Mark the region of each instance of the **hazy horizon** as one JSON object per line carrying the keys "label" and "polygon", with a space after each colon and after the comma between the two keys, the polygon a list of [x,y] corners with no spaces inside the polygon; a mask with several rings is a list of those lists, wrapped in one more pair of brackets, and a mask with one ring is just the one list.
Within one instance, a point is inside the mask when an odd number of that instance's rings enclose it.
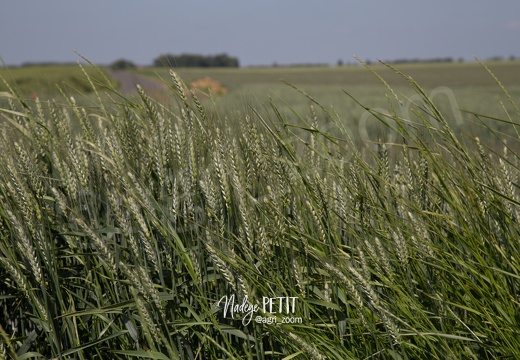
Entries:
{"label": "hazy horizon", "polygon": [[277,2],[273,0],[251,3],[235,0],[210,1],[204,0],[183,3],[161,0],[145,3],[134,0],[129,0],[124,3],[109,3],[98,0],[88,2],[72,2],[64,0],[49,0],[44,2],[32,0],[3,3],[0,19],[0,30],[4,36],[0,43],[0,56],[9,65],[49,62],[74,62],[80,60],[76,50],[94,63],[107,64],[122,58],[140,65],[149,65],[160,55],[190,53],[206,55],[225,53],[239,59],[241,66],[312,63],[336,64],[338,60],[348,63],[354,62],[353,54],[364,60],[384,59],[388,60],[446,58],[471,60],[475,56],[482,58],[520,56],[518,41],[520,34],[520,1],[506,0],[493,3],[482,0],[449,2],[445,0],[434,2],[415,2],[411,0],[401,0],[390,2],[379,0],[364,2],[357,0],[344,1],[334,0],[318,5],[308,0]]}

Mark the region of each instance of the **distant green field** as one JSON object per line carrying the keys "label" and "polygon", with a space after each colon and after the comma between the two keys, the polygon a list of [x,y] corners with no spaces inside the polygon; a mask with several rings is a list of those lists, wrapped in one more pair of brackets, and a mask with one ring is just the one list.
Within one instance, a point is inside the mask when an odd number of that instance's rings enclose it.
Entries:
{"label": "distant green field", "polygon": [[[365,85],[379,85],[380,81],[362,66],[346,66],[342,67],[289,67],[267,68],[185,68],[175,69],[183,79],[189,82],[199,78],[208,76],[220,81],[232,90],[256,84],[269,84],[278,83],[282,80],[298,85],[320,85],[339,86],[343,87]],[[445,86],[478,86],[495,85],[494,81],[478,63],[433,63],[429,64],[411,64],[395,65],[396,68],[412,78],[421,85],[426,87]],[[486,64],[501,81],[505,85],[520,85],[520,62],[494,62]],[[393,86],[406,85],[405,81],[391,70],[381,65],[370,66],[375,70]],[[168,79],[168,68],[144,68],[136,72],[153,76],[157,74]]]}
{"label": "distant green field", "polygon": [[[267,68],[186,68],[175,69],[187,83],[205,77],[210,77],[221,82],[233,93],[253,88],[261,89],[267,86],[275,88],[285,81],[300,87],[319,86],[327,86],[346,89],[359,86],[381,86],[380,81],[362,66],[345,66],[343,67],[289,67]],[[16,87],[23,93],[56,93],[56,85],[73,87],[83,91],[89,91],[90,87],[78,65],[49,65],[47,66],[32,66],[0,69],[0,76]],[[478,63],[432,63],[430,64],[411,64],[395,65],[396,68],[412,78],[423,87],[430,88],[440,86],[456,87],[495,86],[495,82]],[[520,86],[520,61],[512,62],[494,62],[486,64],[500,80],[504,86]],[[390,85],[398,87],[406,85],[406,81],[390,69],[378,64],[372,66]],[[169,79],[168,68],[160,68],[144,67],[134,72],[155,78],[159,77]],[[95,79],[103,80],[98,70],[86,65],[86,72]],[[5,90],[6,86],[1,82],[0,89]]]}
{"label": "distant green field", "polygon": [[[316,96],[325,103],[336,107],[343,101],[343,96],[337,93],[344,90],[355,95],[373,94],[379,99],[386,91],[378,78],[361,66],[346,66],[342,67],[290,67],[268,68],[187,68],[174,69],[187,84],[198,79],[209,77],[221,82],[230,92],[219,100],[225,104],[240,103],[252,97],[265,99],[264,95],[281,96],[286,100],[295,93],[285,82],[292,84]],[[396,68],[412,78],[419,84],[429,90],[442,86],[448,87],[463,97],[473,94],[468,89],[475,90],[476,98],[475,103],[480,104],[482,100],[479,95],[489,90],[492,97],[497,88],[496,83],[479,63],[430,63],[428,64],[408,64],[396,65]],[[53,96],[58,94],[58,87],[78,90],[82,92],[88,92],[92,90],[80,67],[76,65],[50,65],[48,66],[32,66],[16,68],[0,68],[0,76],[26,96]],[[515,94],[520,83],[520,61],[512,62],[494,62],[486,64],[501,82],[505,86]],[[390,69],[378,64],[371,67],[394,88],[406,94],[406,81]],[[133,72],[157,79],[161,78],[170,84],[169,69],[145,67]],[[102,78],[108,74],[105,69],[86,66],[85,70],[94,81],[107,82]],[[0,84],[0,91],[7,90],[3,80]],[[333,101],[339,96],[341,100]]]}
{"label": "distant green field", "polygon": [[[257,109],[271,109],[270,98],[277,104],[277,109],[287,118],[296,118],[296,114],[308,117],[312,102],[290,86],[283,82],[294,85],[317,100],[330,111],[337,112],[342,118],[351,120],[353,125],[352,130],[354,136],[360,135],[358,127],[359,120],[367,116],[366,111],[347,96],[345,91],[352,95],[365,106],[387,111],[388,105],[384,95],[394,97],[375,75],[362,66],[349,67],[296,67],[228,69],[222,68],[186,68],[174,69],[187,84],[198,79],[209,77],[222,83],[229,91],[227,95],[217,96],[213,99],[218,113],[241,112],[247,113],[252,105]],[[480,124],[474,125],[475,117],[463,111],[469,109],[473,112],[480,113],[495,117],[501,117],[514,112],[499,86],[482,65],[477,63],[431,63],[429,64],[403,64],[394,66],[418,83],[435,102],[442,112],[450,115],[448,120],[460,131],[470,136],[485,136],[487,129]],[[371,66],[392,88],[397,95],[409,100],[396,109],[404,118],[418,105],[414,89],[407,84],[406,80],[387,67],[378,64]],[[520,99],[520,62],[492,62],[485,64],[507,89],[513,99]],[[162,79],[167,83],[171,84],[168,68],[144,68],[135,71],[139,74]],[[364,122],[369,126],[379,123],[372,117]],[[501,124],[495,123],[494,127],[501,131]]]}
{"label": "distant green field", "polygon": [[[6,82],[23,96],[44,98],[53,97],[59,94],[59,88],[68,91],[87,93],[93,90],[91,85],[78,65],[44,65],[40,66],[31,66],[15,68],[0,68],[0,75]],[[100,81],[105,82],[102,74],[106,74],[105,70],[97,69],[91,66],[85,66],[84,69],[94,82]],[[4,81],[0,81],[0,91],[5,91],[8,89]]]}
{"label": "distant green field", "polygon": [[[264,103],[267,96],[280,97],[291,106],[301,107],[306,105],[292,88],[283,82],[290,83],[316,97],[323,105],[332,106],[339,111],[350,111],[351,107],[346,104],[343,90],[355,96],[362,102],[372,106],[381,106],[381,96],[389,92],[377,77],[362,66],[348,67],[300,67],[226,69],[222,68],[189,68],[174,69],[188,84],[197,79],[208,77],[221,82],[230,92],[216,100],[227,108],[233,104],[240,106],[252,99],[261,99]],[[498,98],[501,92],[495,81],[479,63],[463,63],[435,64],[410,64],[396,65],[396,68],[404,73],[430,92],[441,87],[446,87],[453,92],[461,108],[471,108],[475,111],[496,108]],[[520,95],[520,62],[494,62],[486,64],[489,68],[514,97]],[[382,65],[376,65],[371,67],[397,92],[406,96],[412,95],[413,91],[403,78]],[[135,71],[140,74],[163,79],[170,83],[168,68],[145,68]]]}
{"label": "distant green field", "polygon": [[[293,85],[318,101],[329,111],[338,113],[350,126],[354,137],[363,136],[366,127],[372,132],[377,121],[345,93],[350,94],[365,106],[388,112],[388,103],[385,96],[393,97],[389,89],[385,87],[379,78],[365,68],[360,66],[326,67],[231,68],[182,68],[174,69],[189,86],[195,80],[208,77],[220,82],[228,91],[225,95],[214,96],[213,103],[207,110],[219,113],[250,113],[252,107],[274,117],[271,101],[275,103],[279,112],[288,119],[297,122],[299,116],[309,117],[312,101],[287,84]],[[480,63],[425,63],[421,64],[400,64],[395,67],[421,85],[442,111],[450,116],[451,125],[467,135],[484,137],[488,130],[481,124],[474,125],[475,117],[463,111],[467,110],[495,117],[506,117],[514,110],[493,78]],[[92,89],[80,67],[75,65],[36,66],[0,70],[0,75],[24,97],[46,99],[60,96],[58,86],[82,101],[78,93],[88,94]],[[406,99],[396,111],[403,117],[407,117],[412,110],[418,106],[414,89],[408,85],[406,80],[384,65],[370,65],[392,88],[397,95]],[[520,98],[520,61],[507,61],[485,63],[515,100]],[[131,72],[160,81],[172,86],[168,68],[145,67]],[[85,70],[95,83],[106,84],[107,69],[86,66]],[[162,102],[174,104],[172,94],[168,89],[163,93],[151,95]],[[6,91],[5,83],[0,82],[0,91]],[[494,123],[494,127],[501,131],[501,123]],[[317,118],[325,119],[325,114],[321,113]],[[209,100],[201,95],[202,102]],[[116,80],[109,79],[117,86]],[[360,131],[360,123],[365,124]],[[96,86],[101,91],[103,86]]]}

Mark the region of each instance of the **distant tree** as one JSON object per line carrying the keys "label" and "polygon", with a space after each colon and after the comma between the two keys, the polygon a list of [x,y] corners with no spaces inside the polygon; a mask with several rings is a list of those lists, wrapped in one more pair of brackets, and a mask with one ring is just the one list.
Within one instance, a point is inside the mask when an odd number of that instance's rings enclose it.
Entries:
{"label": "distant tree", "polygon": [[175,56],[171,54],[165,54],[158,57],[153,61],[153,65],[157,67],[171,67],[176,65],[175,62]]}
{"label": "distant tree", "polygon": [[224,53],[221,53],[209,58],[210,62],[210,66],[217,67],[239,67],[239,62],[237,58],[231,57]]}
{"label": "distant tree", "polygon": [[338,59],[337,64],[338,67],[340,67],[344,65],[343,60],[342,59]]}
{"label": "distant tree", "polygon": [[171,66],[180,67],[239,67],[239,62],[237,58],[231,57],[224,53],[211,56],[207,56],[196,54],[186,54],[176,55],[168,54],[159,56],[154,60],[153,65],[159,67],[173,67]]}
{"label": "distant tree", "polygon": [[124,59],[121,59],[114,61],[110,66],[110,68],[114,70],[119,70],[132,69],[136,67],[136,65],[132,62],[128,60]]}

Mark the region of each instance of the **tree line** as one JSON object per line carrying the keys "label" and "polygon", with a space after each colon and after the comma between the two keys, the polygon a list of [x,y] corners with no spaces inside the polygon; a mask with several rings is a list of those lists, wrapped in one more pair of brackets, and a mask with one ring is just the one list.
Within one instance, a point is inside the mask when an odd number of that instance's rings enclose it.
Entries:
{"label": "tree line", "polygon": [[238,58],[229,56],[224,53],[213,55],[185,54],[176,55],[168,54],[162,55],[153,60],[153,65],[157,67],[239,67],[239,62]]}

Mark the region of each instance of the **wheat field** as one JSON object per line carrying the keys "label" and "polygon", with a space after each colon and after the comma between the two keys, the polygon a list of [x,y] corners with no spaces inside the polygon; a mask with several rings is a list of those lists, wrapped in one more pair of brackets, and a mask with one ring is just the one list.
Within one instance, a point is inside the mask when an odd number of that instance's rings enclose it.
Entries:
{"label": "wheat field", "polygon": [[[268,109],[249,107],[242,112],[216,113],[189,91],[177,73],[170,71],[170,102],[155,101],[140,88],[138,98],[124,98],[109,81],[104,86],[90,82],[98,99],[94,106],[80,106],[76,98],[64,93],[60,100],[28,102],[11,88],[0,94],[6,106],[1,108],[0,180],[0,355],[6,358],[91,359],[481,359],[520,358],[520,328],[519,157],[518,150],[520,110],[505,88],[496,82],[510,111],[501,118],[472,113],[472,120],[487,131],[487,138],[471,137],[453,129],[451,114],[444,114],[417,83],[387,64],[387,69],[402,77],[416,94],[413,110],[403,117],[399,107],[405,102],[389,86],[381,102],[387,111],[357,105],[380,123],[368,141],[353,137],[345,114],[338,114],[298,88],[302,101],[311,104],[306,112],[282,113],[274,100]],[[233,307],[235,313],[224,312],[222,300],[233,297],[238,303],[259,304],[248,323],[244,308]],[[294,306],[275,311],[265,306],[266,299],[291,299]],[[345,100],[357,102],[345,92]]]}

